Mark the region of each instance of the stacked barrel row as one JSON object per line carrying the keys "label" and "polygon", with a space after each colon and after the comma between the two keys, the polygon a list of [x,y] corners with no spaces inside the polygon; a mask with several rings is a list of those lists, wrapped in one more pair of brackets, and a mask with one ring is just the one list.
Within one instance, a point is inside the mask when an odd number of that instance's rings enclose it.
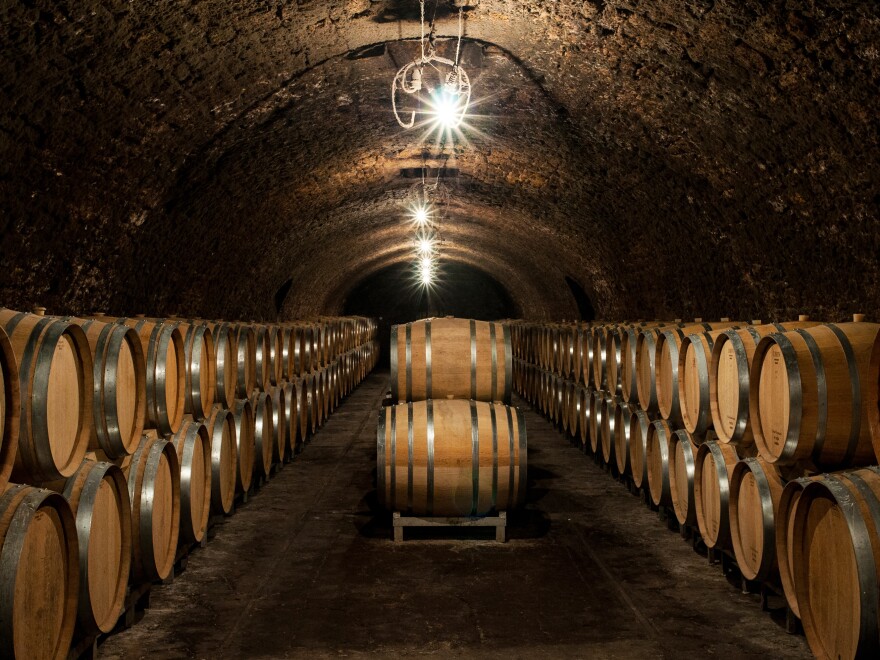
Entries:
{"label": "stacked barrel row", "polygon": [[364,318],[332,318],[299,323],[262,324],[150,318],[64,317],[0,309],[0,554],[0,656],[26,658],[67,657],[75,631],[82,639],[112,630],[123,608],[126,588],[169,577],[178,553],[205,539],[210,515],[232,513],[235,494],[248,492],[254,479],[265,480],[295,454],[341,401],[374,367],[377,357],[374,322]]}
{"label": "stacked barrel row", "polygon": [[377,430],[377,483],[379,495],[389,510],[431,516],[485,516],[491,512],[511,510],[525,501],[527,440],[523,416],[510,403],[513,374],[510,329],[504,324],[448,317],[423,320],[391,327],[391,399],[394,404],[380,411]]}
{"label": "stacked barrel row", "polygon": [[672,510],[680,524],[697,527],[707,547],[733,553],[744,578],[782,586],[791,611],[801,618],[812,651],[821,658],[876,656],[880,649],[877,611],[880,604],[880,414],[880,327],[857,314],[851,323],[819,323],[802,316],[791,322],[646,322],[543,324],[511,322],[515,390],[655,504]]}

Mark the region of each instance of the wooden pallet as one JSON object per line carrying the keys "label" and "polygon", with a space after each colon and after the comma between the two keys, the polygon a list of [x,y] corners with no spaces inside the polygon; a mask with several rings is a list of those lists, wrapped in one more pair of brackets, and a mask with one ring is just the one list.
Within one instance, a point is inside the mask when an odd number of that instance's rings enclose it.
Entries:
{"label": "wooden pallet", "polygon": [[408,527],[454,528],[469,527],[495,527],[496,541],[502,543],[507,541],[507,513],[503,511],[496,516],[474,517],[425,517],[403,516],[398,512],[393,513],[393,541],[404,541],[404,529]]}

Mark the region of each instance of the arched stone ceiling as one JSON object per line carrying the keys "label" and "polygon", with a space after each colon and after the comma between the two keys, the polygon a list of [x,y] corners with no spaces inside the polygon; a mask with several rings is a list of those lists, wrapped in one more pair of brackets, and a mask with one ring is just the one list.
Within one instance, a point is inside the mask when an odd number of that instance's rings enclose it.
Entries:
{"label": "arched stone ceiling", "polygon": [[[442,229],[445,256],[479,267],[504,284],[527,317],[572,318],[576,308],[563,278],[570,275],[587,289],[601,317],[838,315],[876,309],[880,286],[879,151],[880,10],[875,2],[772,2],[721,0],[599,2],[485,0],[466,12],[465,63],[480,101],[466,140],[440,146],[399,128],[390,113],[390,78],[419,48],[416,1],[160,1],[154,3],[30,1],[0,7],[0,211],[0,300],[13,307],[42,302],[52,310],[175,313],[273,319],[275,291],[292,278],[282,317],[338,312],[348,291],[370,273],[409,257],[404,208],[414,179],[402,174],[426,163],[458,171],[445,181],[451,195]],[[443,1],[438,9],[438,34],[447,38],[456,31],[456,13]]]}

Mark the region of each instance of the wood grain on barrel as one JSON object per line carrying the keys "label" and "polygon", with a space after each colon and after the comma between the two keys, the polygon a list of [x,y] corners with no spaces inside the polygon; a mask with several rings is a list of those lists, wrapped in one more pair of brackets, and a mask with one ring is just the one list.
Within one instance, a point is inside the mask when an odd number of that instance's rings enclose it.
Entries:
{"label": "wood grain on barrel", "polygon": [[79,575],[77,541],[74,519],[67,501],[59,494],[22,485],[9,484],[0,494],[0,551],[5,559],[17,557],[17,564],[2,566],[9,574],[0,575],[2,594],[0,624],[0,655],[7,657],[59,660],[67,657],[76,618]]}
{"label": "wood grain on barrel", "polygon": [[396,511],[410,511],[417,514],[458,516],[483,515],[493,510],[510,510],[522,504],[525,496],[526,470],[526,440],[519,410],[499,404],[458,400],[436,400],[388,407],[381,411],[377,437],[377,456],[381,497],[386,508]]}
{"label": "wood grain on barrel", "polygon": [[503,324],[452,318],[435,318],[393,327],[391,344],[392,392],[397,401],[454,398],[509,402],[512,382],[509,332]]}

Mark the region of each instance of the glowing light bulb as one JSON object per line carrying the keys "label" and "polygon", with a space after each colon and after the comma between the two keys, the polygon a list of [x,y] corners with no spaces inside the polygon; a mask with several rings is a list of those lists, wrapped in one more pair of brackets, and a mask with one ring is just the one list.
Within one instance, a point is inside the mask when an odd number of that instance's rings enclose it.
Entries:
{"label": "glowing light bulb", "polygon": [[426,256],[421,258],[420,265],[420,269],[422,273],[428,272],[429,273],[432,271],[433,265],[432,259],[428,256]]}
{"label": "glowing light bulb", "polygon": [[423,271],[420,276],[420,280],[424,286],[429,286],[432,282],[432,273],[429,271]]}
{"label": "glowing light bulb", "polygon": [[430,255],[433,251],[433,241],[427,238],[421,238],[418,242],[418,249],[419,253],[426,255]]}
{"label": "glowing light bulb", "polygon": [[427,208],[423,205],[416,207],[414,214],[414,219],[419,225],[423,225],[427,223],[429,216]]}
{"label": "glowing light bulb", "polygon": [[458,93],[450,92],[445,89],[441,89],[435,96],[434,113],[436,121],[441,127],[449,129],[457,127],[460,122],[460,97]]}

